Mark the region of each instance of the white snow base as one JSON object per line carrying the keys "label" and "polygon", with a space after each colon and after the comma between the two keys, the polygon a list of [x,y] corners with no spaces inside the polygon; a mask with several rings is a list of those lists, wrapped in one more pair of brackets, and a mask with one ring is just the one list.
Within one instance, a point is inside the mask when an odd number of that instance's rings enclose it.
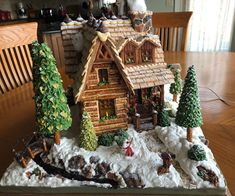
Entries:
{"label": "white snow base", "polygon": [[[217,166],[217,164],[214,159],[214,157],[210,149],[200,140],[200,136],[204,136],[202,131],[201,128],[193,128],[193,143],[188,142],[186,139],[186,129],[178,126],[173,122],[171,122],[171,126],[167,127],[156,127],[156,130],[158,134],[158,136],[168,149],[168,150],[176,155],[176,159],[179,163],[181,167],[190,177],[193,183],[195,184],[196,188],[213,187],[215,186],[207,181],[205,181],[197,175],[198,171],[197,166],[201,165],[208,169],[209,169],[215,172],[219,179],[219,187],[226,187],[223,175]],[[193,145],[202,145],[206,153],[206,156],[207,160],[200,161],[196,161],[189,159],[187,155],[188,151]]]}
{"label": "white snow base", "polygon": [[[116,172],[118,173],[126,171],[138,174],[141,178],[145,187],[143,188],[154,187],[159,187],[172,188],[176,187],[193,188],[203,188],[207,187],[214,188],[214,186],[208,182],[201,179],[197,174],[197,166],[201,165],[214,171],[219,178],[219,187],[223,188],[226,187],[223,176],[217,166],[212,153],[209,148],[200,141],[199,136],[204,136],[200,128],[193,129],[194,137],[193,139],[194,143],[190,143],[186,141],[186,130],[176,125],[172,122],[170,127],[160,127],[158,126],[153,130],[147,132],[137,133],[131,125],[128,130],[128,133],[133,140],[132,144],[134,151],[134,157],[129,157],[125,156],[120,147],[114,142],[112,146],[108,147],[103,146],[99,146],[96,151],[90,152],[78,147],[75,139],[62,138],[60,145],[55,145],[50,149],[49,159],[54,158],[57,166],[60,158],[64,161],[65,169],[68,171],[76,171],[68,167],[68,160],[75,155],[82,155],[88,164],[90,156],[97,156],[100,158],[99,162],[105,162],[109,164],[112,172]],[[0,186],[8,186],[12,185],[17,186],[34,186],[57,187],[76,186],[89,185],[108,188],[112,185],[84,181],[80,182],[75,180],[64,179],[58,176],[48,176],[41,179],[33,174],[30,179],[27,177],[26,173],[38,167],[43,173],[47,173],[40,167],[32,159],[25,170],[15,162],[12,163],[4,174],[0,182]],[[185,182],[179,172],[171,165],[168,173],[160,175],[157,174],[157,170],[163,163],[159,153],[169,151],[176,155],[176,159],[179,163],[181,167],[191,178],[193,182]],[[187,152],[193,144],[198,144],[202,145],[206,151],[207,159],[206,161],[194,161],[187,158]],[[124,180],[121,187],[126,187]],[[196,186],[192,186],[193,183]]]}
{"label": "white snow base", "polygon": [[[128,129],[128,133],[133,140],[132,144],[134,151],[134,157],[129,157],[125,156],[120,147],[115,143],[110,147],[99,146],[96,151],[90,152],[78,147],[75,139],[62,138],[60,146],[54,145],[52,148],[48,157],[51,159],[53,156],[56,160],[63,159],[67,172],[72,170],[68,167],[68,160],[75,155],[82,155],[88,164],[90,156],[100,156],[100,162],[104,161],[110,164],[112,172],[122,172],[126,171],[139,174],[146,188],[151,187],[164,187],[168,188],[172,187],[182,187],[183,183],[179,174],[173,166],[170,166],[170,172],[159,176],[157,173],[157,168],[163,164],[162,160],[159,155],[159,151],[165,147],[161,144],[158,144],[154,138],[156,138],[156,133],[153,129],[152,133],[148,132],[137,133],[132,126]],[[77,181],[65,180],[64,181],[59,178],[55,177],[44,178],[40,181],[37,177],[29,179],[26,175],[26,171],[31,171],[38,166],[32,160],[26,169],[21,168],[15,161],[7,170],[0,181],[0,185],[33,186],[49,186],[53,187],[62,186],[79,186],[83,184],[90,184],[94,185],[96,183],[88,182],[82,183]],[[100,186],[104,187],[111,186],[106,184],[100,184]],[[125,182],[123,182],[123,187],[125,187]]]}
{"label": "white snow base", "polygon": [[[75,139],[62,138],[60,146],[54,145],[51,149],[48,158],[51,160],[55,160],[55,166],[59,167],[59,160],[62,159],[67,171],[76,171],[68,167],[68,162],[71,157],[78,155],[82,155],[88,164],[90,156],[97,156],[100,158],[99,162],[105,162],[109,164],[112,172],[120,173],[125,171],[137,174],[141,177],[145,188],[152,187],[160,187],[171,188],[182,187],[191,189],[192,188],[216,188],[207,181],[203,181],[197,174],[197,166],[200,165],[215,172],[219,179],[219,188],[226,188],[224,178],[215,161],[211,150],[200,140],[199,136],[204,136],[202,130],[199,128],[193,128],[193,143],[189,143],[186,139],[186,129],[175,125],[173,118],[170,127],[155,127],[155,129],[139,133],[135,131],[132,125],[129,126],[128,133],[133,140],[132,146],[134,150],[134,157],[129,157],[125,156],[120,147],[114,142],[112,146],[108,147],[103,146],[99,146],[96,151],[92,152],[79,148]],[[47,173],[31,159],[26,169],[21,167],[18,163],[13,162],[6,171],[0,181],[0,186],[32,186],[53,187],[80,186],[87,185],[107,188],[112,186],[108,184],[101,184],[93,182],[71,180],[63,178],[59,176],[52,176],[48,175],[40,180],[38,176],[32,175],[29,180],[26,172],[32,172],[35,168],[39,168],[43,173]],[[179,162],[180,166],[186,174],[182,175],[183,172],[171,165],[169,169],[169,173],[158,175],[157,170],[163,163],[160,154],[168,151],[176,155],[176,160]],[[195,144],[202,145],[206,153],[207,160],[201,161],[195,161],[188,158],[187,154],[188,150]],[[165,85],[165,99],[172,110],[172,114],[175,116],[178,104],[171,101],[173,96],[169,93],[169,85]],[[122,181],[121,188],[126,187],[125,181]],[[91,167],[95,167],[92,163]],[[187,179],[191,177],[191,181]]]}

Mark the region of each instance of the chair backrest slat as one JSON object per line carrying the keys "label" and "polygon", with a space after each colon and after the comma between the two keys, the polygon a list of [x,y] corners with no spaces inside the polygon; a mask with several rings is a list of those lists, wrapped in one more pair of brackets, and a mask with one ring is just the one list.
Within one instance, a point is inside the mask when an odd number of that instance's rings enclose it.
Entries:
{"label": "chair backrest slat", "polygon": [[33,41],[37,40],[37,30],[38,24],[35,22],[28,23],[16,24],[4,26],[0,26],[0,93],[4,93],[22,85],[32,80],[32,60],[29,46]]}
{"label": "chair backrest slat", "polygon": [[153,13],[152,20],[154,30],[155,34],[158,34],[164,51],[184,51],[186,47],[186,40],[188,25],[192,12],[161,12],[157,13]]}

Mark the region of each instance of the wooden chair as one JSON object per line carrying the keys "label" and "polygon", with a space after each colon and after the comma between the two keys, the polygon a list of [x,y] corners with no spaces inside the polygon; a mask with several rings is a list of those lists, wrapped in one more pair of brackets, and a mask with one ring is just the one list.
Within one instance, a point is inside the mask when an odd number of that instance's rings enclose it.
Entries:
{"label": "wooden chair", "polygon": [[29,22],[31,23],[14,24],[12,25],[0,26],[0,94],[4,94],[4,93],[22,85],[32,80],[32,61],[29,46],[33,41],[37,40],[37,30],[38,24],[35,22]]}
{"label": "wooden chair", "polygon": [[152,20],[154,31],[155,34],[159,35],[160,40],[164,51],[185,51],[186,45],[186,40],[188,25],[192,12],[163,12],[161,13],[153,13]]}

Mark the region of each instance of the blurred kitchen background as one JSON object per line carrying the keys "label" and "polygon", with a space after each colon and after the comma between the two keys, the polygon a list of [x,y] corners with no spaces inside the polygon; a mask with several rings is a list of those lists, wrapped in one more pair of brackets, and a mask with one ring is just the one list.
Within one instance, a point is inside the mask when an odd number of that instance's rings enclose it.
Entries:
{"label": "blurred kitchen background", "polygon": [[[235,9],[235,0],[160,0],[145,0],[148,10],[156,12],[192,11],[194,12],[190,22],[188,37],[188,42],[187,51],[235,51],[235,19],[234,15]],[[75,20],[79,13],[86,19],[89,5],[89,0],[13,0],[0,0],[0,25],[8,24],[13,22],[36,21],[39,23],[39,36],[43,33],[47,33],[53,31],[59,31],[61,21],[63,20],[65,13],[67,13]],[[111,2],[115,0],[91,0],[93,3],[93,9],[92,11],[95,17],[99,17],[101,13],[100,9],[107,1]],[[201,40],[199,44],[199,39]]]}

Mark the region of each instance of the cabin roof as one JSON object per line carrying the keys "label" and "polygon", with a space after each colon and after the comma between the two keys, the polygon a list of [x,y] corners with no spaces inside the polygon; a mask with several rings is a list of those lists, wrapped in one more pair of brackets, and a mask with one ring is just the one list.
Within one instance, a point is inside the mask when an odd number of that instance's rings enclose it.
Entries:
{"label": "cabin roof", "polygon": [[119,20],[107,20],[103,21],[104,28],[109,32],[111,36],[114,41],[117,41],[122,38],[130,37],[134,37],[139,36],[144,34],[142,33],[137,32],[133,29],[132,24],[130,19],[125,20],[121,19],[117,19]]}
{"label": "cabin roof", "polygon": [[[117,48],[115,44],[116,43],[112,38],[108,37],[106,41],[102,42],[97,34],[92,34],[94,35],[88,33],[86,37],[87,43],[85,49],[84,47],[81,63],[75,77],[74,93],[75,93],[76,102],[80,102],[82,92],[84,91],[89,74],[92,68],[94,62],[96,58],[97,53],[100,47],[100,44],[105,44],[110,50],[112,54],[113,61],[114,61],[123,79],[129,90],[133,93],[135,89],[145,88],[152,87],[158,85],[168,84],[174,82],[174,77],[171,71],[166,68],[166,64],[162,58],[160,58],[161,60],[155,63],[150,63],[138,65],[124,65],[120,56]],[[136,41],[137,45],[142,45],[145,41],[150,39],[143,39],[139,42]],[[152,42],[156,46],[158,46],[156,42]],[[129,42],[133,41],[132,39],[128,39]]]}
{"label": "cabin roof", "polygon": [[135,65],[126,67],[127,72],[132,84],[134,89],[146,88],[150,87],[172,83],[174,82],[174,77],[170,69],[167,68],[166,69],[164,64],[160,65],[162,64],[157,63],[155,64],[151,63],[149,64],[139,65]]}
{"label": "cabin roof", "polygon": [[119,71],[129,90],[134,93],[133,90],[134,89],[124,65],[123,64],[118,52],[116,51],[115,46],[112,39],[108,38],[105,42],[101,42],[98,35],[94,37],[90,36],[89,38],[93,40],[89,42],[92,43],[88,46],[89,50],[88,49],[87,51],[85,47],[84,50],[81,63],[75,77],[74,91],[75,95],[75,101],[78,102],[80,101],[82,92],[84,91],[88,77],[93,65],[94,61],[95,61],[98,50],[100,48],[100,44],[104,44],[108,47],[110,48],[111,54],[115,63],[116,64]]}
{"label": "cabin roof", "polygon": [[[80,102],[82,93],[85,89],[87,81],[101,44],[106,45],[110,50],[112,57],[112,59],[115,63],[129,91],[133,93],[135,89],[146,88],[170,83],[174,82],[174,77],[171,71],[167,69],[159,37],[156,35],[149,34],[145,32],[140,33],[135,31],[132,27],[131,21],[119,19],[117,20],[107,20],[103,21],[103,24],[106,29],[106,33],[102,33],[85,24],[82,27],[78,26],[71,27],[71,25],[64,26],[62,29],[63,41],[64,46],[66,47],[65,56],[70,65],[68,66],[70,73],[73,73],[73,77],[75,81],[74,86],[75,102]],[[120,56],[120,53],[127,43],[133,43],[137,49],[147,42],[151,42],[155,48],[155,56],[154,63],[147,63],[139,65],[124,65]],[[77,61],[78,57],[75,48],[72,49],[73,43],[73,36],[79,31],[83,31],[83,36],[84,48],[81,55],[80,62]]]}

